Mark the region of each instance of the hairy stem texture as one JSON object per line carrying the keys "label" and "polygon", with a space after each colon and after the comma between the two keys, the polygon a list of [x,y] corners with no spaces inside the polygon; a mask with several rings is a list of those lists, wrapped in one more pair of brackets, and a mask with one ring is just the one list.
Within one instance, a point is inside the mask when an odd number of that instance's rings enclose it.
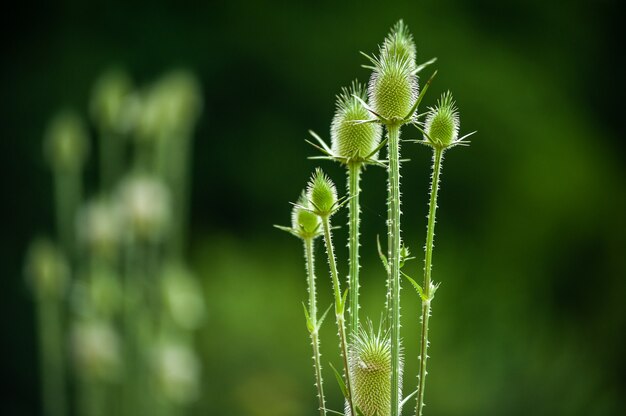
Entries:
{"label": "hairy stem texture", "polygon": [[431,311],[430,305],[432,298],[432,285],[431,280],[432,258],[434,238],[434,231],[436,220],[437,199],[439,183],[443,158],[443,149],[435,149],[433,159],[433,169],[430,193],[427,233],[427,239],[425,247],[425,259],[423,288],[425,299],[422,303],[422,323],[419,364],[418,387],[418,394],[416,413],[419,416],[423,414],[425,385],[427,370],[428,349],[429,343],[428,339],[429,319]]}
{"label": "hairy stem texture", "polygon": [[320,347],[319,343],[317,319],[316,292],[314,268],[313,238],[308,238],[304,240],[308,280],[309,300],[309,315],[314,328],[310,333],[313,350],[313,357],[315,374],[320,416],[326,416],[325,399],[323,385]]}
{"label": "hairy stem texture", "polygon": [[401,379],[400,356],[401,352],[400,329],[400,248],[401,241],[400,230],[400,204],[400,146],[399,142],[400,126],[393,124],[388,126],[388,153],[389,163],[388,174],[389,178],[388,223],[388,250],[390,299],[391,343],[391,416],[398,416],[399,412]]}
{"label": "hairy stem texture", "polygon": [[347,392],[347,398],[352,416],[356,415],[353,400],[353,393],[349,368],[349,362],[344,313],[345,307],[343,304],[338,276],[330,226],[330,222],[328,217],[324,217],[322,220],[325,242],[334,290],[335,300],[335,312],[339,335],[341,352],[343,361]]}
{"label": "hairy stem texture", "polygon": [[351,163],[348,167],[349,194],[350,198],[349,211],[349,245],[350,267],[350,291],[349,295],[350,299],[350,327],[351,333],[356,334],[359,326],[359,271],[360,267],[359,260],[359,250],[360,244],[359,240],[360,216],[360,205],[359,200],[360,192],[359,181],[360,183],[361,163]]}

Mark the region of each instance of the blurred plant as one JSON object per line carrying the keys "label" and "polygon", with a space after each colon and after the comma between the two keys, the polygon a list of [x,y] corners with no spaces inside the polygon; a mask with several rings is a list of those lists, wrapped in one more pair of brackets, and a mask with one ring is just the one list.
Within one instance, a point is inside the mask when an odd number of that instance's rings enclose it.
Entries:
{"label": "blurred plant", "polygon": [[[436,70],[419,93],[417,74],[436,59],[417,66],[415,43],[406,26],[400,21],[393,28],[380,47],[378,57],[366,56],[372,64],[365,67],[372,70],[366,98],[363,88],[356,82],[348,89],[343,89],[337,100],[337,109],[331,125],[331,146],[327,145],[316,133],[310,132],[317,142],[311,144],[324,154],[311,158],[334,160],[348,167],[348,196],[338,199],[333,182],[318,168],[310,181],[306,200],[301,200],[294,206],[299,210],[317,215],[321,222],[330,268],[341,351],[344,367],[343,377],[336,371],[336,376],[346,400],[344,415],[381,416],[385,415],[396,416],[401,414],[403,405],[417,393],[416,415],[422,416],[424,398],[430,305],[438,286],[431,281],[431,270],[437,193],[443,153],[446,149],[466,143],[463,138],[458,139],[458,113],[449,93],[444,94],[436,107],[430,109],[422,123],[417,109],[436,74]],[[385,256],[379,246],[379,253],[387,273],[386,318],[389,328],[375,332],[371,324],[365,329],[359,321],[359,184],[361,168],[368,163],[386,168],[388,175],[388,252]],[[410,257],[408,247],[403,244],[401,236],[400,147],[400,133],[402,125],[414,125],[425,137],[417,143],[428,145],[434,149],[434,159],[425,254],[424,282],[422,286],[401,270]],[[400,325],[400,305],[401,275],[405,276],[417,290],[422,303],[422,323],[419,379],[417,391],[402,399],[402,374],[403,364]],[[330,217],[349,201],[349,248],[350,270],[348,282],[349,288],[342,296],[332,241]],[[344,324],[344,308],[349,294],[351,316],[350,337],[346,336]],[[387,144],[387,160],[379,160],[376,153]],[[387,138],[381,142],[382,124],[387,129]],[[295,226],[291,228],[279,227],[298,235],[298,230]]]}
{"label": "blurred plant", "polygon": [[[82,201],[82,172],[89,148],[87,127],[76,113],[64,111],[53,119],[46,133],[45,152],[54,173],[57,228],[62,251],[49,242],[36,241],[28,252],[26,273],[36,295],[39,320],[45,412],[52,416],[67,415],[64,354],[69,353],[73,362],[76,397],[75,414],[87,416],[105,415],[182,414],[199,395],[201,370],[194,349],[195,334],[202,329],[205,313],[204,299],[197,280],[185,264],[183,254],[186,220],[189,158],[193,128],[200,114],[202,101],[198,82],[190,72],[179,70],[167,74],[141,93],[134,90],[131,78],[123,69],[107,70],[97,81],[92,92],[90,112],[97,129],[99,145],[100,188],[89,201]],[[65,325],[66,307],[71,322]]]}

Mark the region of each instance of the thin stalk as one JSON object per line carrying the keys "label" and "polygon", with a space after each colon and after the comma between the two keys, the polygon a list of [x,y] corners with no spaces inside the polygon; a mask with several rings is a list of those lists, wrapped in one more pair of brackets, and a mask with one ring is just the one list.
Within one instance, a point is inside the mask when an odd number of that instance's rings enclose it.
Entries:
{"label": "thin stalk", "polygon": [[313,241],[312,237],[304,239],[305,253],[307,268],[309,296],[309,315],[314,329],[310,333],[313,350],[313,355],[316,383],[319,405],[320,416],[326,416],[325,398],[323,387],[323,382],[321,370],[321,358],[318,333],[316,295],[316,290],[314,268],[314,262]]}
{"label": "thin stalk", "polygon": [[360,267],[359,260],[359,248],[360,202],[359,204],[360,189],[359,185],[360,179],[361,167],[361,163],[350,163],[348,167],[349,197],[350,195],[349,212],[349,246],[350,268],[349,288],[350,306],[350,316],[351,320],[350,327],[351,333],[356,334],[358,330],[359,320],[358,314],[359,310],[359,271]]}
{"label": "thin stalk", "polygon": [[388,220],[388,251],[389,273],[388,277],[390,290],[391,352],[391,416],[399,416],[401,376],[400,357],[401,353],[400,324],[400,251],[401,238],[400,233],[400,204],[400,146],[399,142],[400,126],[395,124],[387,125],[388,133],[388,149],[389,167],[388,171],[389,181]]}
{"label": "thin stalk", "polygon": [[65,367],[64,358],[61,303],[59,299],[54,299],[43,297],[38,300],[37,308],[38,314],[38,327],[40,347],[40,362],[42,378],[43,410],[43,414],[47,416],[65,416],[67,411],[66,400]]}
{"label": "thin stalk", "polygon": [[322,218],[325,242],[332,279],[335,298],[335,312],[339,335],[346,382],[348,401],[352,416],[356,416],[355,408],[353,402],[353,395],[352,386],[349,368],[349,361],[345,325],[344,313],[345,307],[343,304],[338,276],[334,251],[330,229],[330,222],[328,216]]}
{"label": "thin stalk", "polygon": [[54,174],[56,222],[57,230],[57,234],[60,240],[63,250],[70,260],[75,260],[74,243],[74,224],[76,212],[82,196],[82,184],[80,172],[61,171],[57,170]]}
{"label": "thin stalk", "polygon": [[100,146],[100,181],[102,189],[110,193],[122,170],[123,162],[123,145],[124,143],[121,136],[114,133],[108,132],[103,128],[100,133],[100,138],[99,142]]}
{"label": "thin stalk", "polygon": [[423,411],[424,401],[425,381],[427,373],[426,369],[428,356],[427,352],[429,344],[428,337],[429,319],[431,311],[430,304],[432,297],[432,287],[431,279],[432,259],[434,236],[434,231],[436,220],[437,198],[438,190],[443,158],[443,149],[435,148],[433,158],[433,170],[430,193],[428,221],[427,238],[425,249],[425,259],[423,288],[425,300],[422,303],[422,321],[421,342],[419,362],[418,396],[416,412],[417,416],[421,416]]}

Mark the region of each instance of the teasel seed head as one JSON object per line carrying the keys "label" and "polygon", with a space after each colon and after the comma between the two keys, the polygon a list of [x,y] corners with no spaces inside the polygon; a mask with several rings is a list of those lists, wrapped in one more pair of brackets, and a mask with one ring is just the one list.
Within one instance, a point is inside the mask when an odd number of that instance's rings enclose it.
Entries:
{"label": "teasel seed head", "polygon": [[44,151],[49,162],[54,170],[58,172],[69,172],[74,173],[81,170],[87,158],[89,147],[88,137],[86,128],[82,120],[75,112],[68,110],[63,110],[54,117],[49,124],[46,132],[44,146]]}
{"label": "teasel seed head", "polygon": [[312,207],[304,191],[303,191],[297,203],[293,208],[292,213],[292,231],[301,238],[304,239],[314,238],[320,235],[321,224],[320,217],[311,211]]}
{"label": "teasel seed head", "polygon": [[92,93],[90,105],[90,109],[91,117],[101,129],[121,133],[125,132],[129,129],[128,114],[128,104],[129,98],[132,92],[132,82],[130,77],[122,68],[111,68],[102,74],[95,83]]}
{"label": "teasel seed head", "polygon": [[[331,126],[331,143],[333,155],[349,161],[361,162],[375,150],[380,142],[383,128],[377,123],[355,123],[372,117],[369,112],[357,97],[364,101],[367,99],[365,88],[355,80],[349,88],[343,88],[341,93],[337,98],[336,111]],[[376,154],[371,157],[376,159]]]}
{"label": "teasel seed head", "polygon": [[437,104],[434,108],[430,108],[427,114],[424,124],[424,129],[427,135],[424,139],[433,146],[439,148],[445,148],[457,143],[460,122],[457,108],[450,92],[448,91],[442,95]]}
{"label": "teasel seed head", "polygon": [[26,256],[25,269],[25,276],[38,298],[43,298],[60,299],[63,295],[69,280],[70,270],[66,260],[63,254],[55,244],[48,240],[43,238],[38,238],[31,243]]}
{"label": "teasel seed head", "polygon": [[380,49],[380,56],[374,60],[374,70],[369,81],[369,101],[374,111],[392,123],[401,121],[409,114],[418,97],[418,79],[415,73],[415,52],[411,37],[404,24],[396,24]]}
{"label": "teasel seed head", "polygon": [[[381,329],[374,330],[371,320],[365,329],[362,325],[353,337],[350,353],[349,367],[353,384],[354,404],[362,411],[364,416],[390,416],[391,390],[391,341],[389,332]],[[349,415],[349,409],[346,407],[346,414]]]}
{"label": "teasel seed head", "polygon": [[102,258],[111,259],[115,258],[121,237],[121,220],[119,206],[112,203],[106,198],[99,198],[87,202],[78,212],[76,221],[78,241],[91,253]]}
{"label": "teasel seed head", "polygon": [[337,207],[338,201],[336,188],[334,184],[319,167],[315,171],[309,182],[307,190],[307,197],[312,206],[312,211],[317,215],[321,217],[328,217],[333,214]]}
{"label": "teasel seed head", "polygon": [[121,372],[121,347],[119,337],[117,333],[107,321],[94,319],[83,319],[74,323],[71,334],[73,361],[77,368],[77,373],[81,378],[89,380],[112,381],[117,380]]}

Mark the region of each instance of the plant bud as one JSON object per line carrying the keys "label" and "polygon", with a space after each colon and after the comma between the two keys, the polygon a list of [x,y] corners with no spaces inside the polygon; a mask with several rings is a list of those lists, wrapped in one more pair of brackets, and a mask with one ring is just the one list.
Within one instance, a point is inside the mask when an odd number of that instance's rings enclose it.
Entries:
{"label": "plant bud", "polygon": [[44,147],[44,151],[49,162],[55,171],[76,172],[80,170],[86,161],[89,147],[87,131],[80,117],[76,113],[66,110],[57,114],[51,121],[48,126],[45,137]]}
{"label": "plant bud", "polygon": [[304,192],[303,192],[298,200],[297,205],[293,207],[292,214],[292,229],[303,239],[316,237],[319,233],[320,225],[321,222],[319,217],[314,213],[307,209],[311,209],[311,205]]}
{"label": "plant bud", "polygon": [[81,208],[77,215],[77,227],[78,241],[82,244],[92,253],[100,256],[104,258],[112,258],[116,255],[121,232],[121,221],[118,207],[104,199],[90,201]]}
{"label": "plant bud", "polygon": [[72,333],[72,349],[74,361],[77,367],[78,373],[81,377],[90,380],[111,381],[116,379],[119,375],[121,364],[121,355],[119,339],[116,333],[109,324],[103,321],[88,320],[75,324]]}
{"label": "plant bud", "polygon": [[103,129],[120,133],[125,132],[128,128],[127,115],[127,102],[132,90],[132,82],[128,74],[123,70],[119,68],[113,68],[103,73],[95,83],[92,93],[90,105],[90,110],[93,120]]}
{"label": "plant bud", "polygon": [[61,252],[53,243],[46,239],[38,239],[31,243],[26,256],[25,272],[26,278],[39,298],[44,298],[59,299],[63,294],[69,279],[70,270],[65,258]]}
{"label": "plant bud", "polygon": [[157,381],[162,392],[167,399],[178,404],[187,404],[193,401],[199,396],[200,390],[200,371],[201,363],[192,349],[188,346],[177,342],[165,341],[157,348],[156,361],[156,365]]}
{"label": "plant bud", "polygon": [[448,91],[442,95],[438,102],[436,107],[430,108],[425,120],[425,131],[431,139],[425,136],[425,140],[437,147],[445,148],[455,143],[458,138],[458,134],[460,122],[457,109],[451,93]]}
{"label": "plant bud", "polygon": [[189,271],[181,265],[175,264],[170,264],[164,268],[162,283],[162,294],[165,306],[171,319],[177,326],[186,330],[194,330],[200,328],[205,318],[206,309],[201,285]]}
{"label": "plant bud", "polygon": [[350,89],[344,88],[341,93],[337,98],[336,111],[331,126],[331,142],[333,155],[338,157],[360,161],[374,151],[380,142],[382,132],[382,128],[379,124],[373,123],[366,123],[356,124],[355,121],[370,119],[370,113],[365,107],[355,96],[360,98],[365,101],[367,98],[363,86],[354,81]]}
{"label": "plant bud", "polygon": [[404,22],[400,20],[394,26],[384,42],[382,48],[381,55],[385,56],[385,59],[407,60],[415,69],[416,47],[413,38]]}
{"label": "plant bud", "polygon": [[320,168],[317,168],[308,184],[307,197],[313,206],[312,208],[316,215],[323,217],[331,215],[336,208],[337,200],[337,192],[334,184],[324,173]]}
{"label": "plant bud", "polygon": [[389,120],[401,120],[408,115],[418,96],[418,87],[417,76],[412,73],[412,66],[407,59],[398,59],[392,56],[391,58],[381,60],[372,74],[369,85],[369,92],[370,102],[374,110],[383,117]]}

